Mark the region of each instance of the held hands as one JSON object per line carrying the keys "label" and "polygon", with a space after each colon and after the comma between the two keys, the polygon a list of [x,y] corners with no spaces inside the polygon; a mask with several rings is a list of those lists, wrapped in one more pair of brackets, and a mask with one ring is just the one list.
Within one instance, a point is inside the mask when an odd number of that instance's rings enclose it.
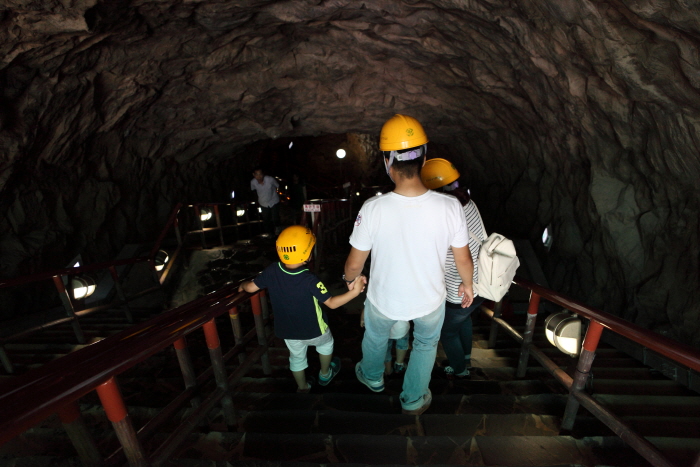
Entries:
{"label": "held hands", "polygon": [[348,284],[349,291],[355,291],[357,296],[364,291],[367,283],[367,279],[364,275],[360,274],[352,282]]}
{"label": "held hands", "polygon": [[466,287],[464,283],[460,283],[458,290],[458,296],[462,298],[461,307],[466,308],[470,306],[473,301],[474,297],[473,287],[471,284]]}

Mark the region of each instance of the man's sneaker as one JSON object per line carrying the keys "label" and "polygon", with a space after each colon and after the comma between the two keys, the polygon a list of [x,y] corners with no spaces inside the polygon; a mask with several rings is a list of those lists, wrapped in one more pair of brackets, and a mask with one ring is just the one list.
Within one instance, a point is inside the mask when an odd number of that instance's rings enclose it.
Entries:
{"label": "man's sneaker", "polygon": [[393,369],[395,374],[401,374],[405,372],[406,370],[406,365],[407,364],[394,362]]}
{"label": "man's sneaker", "polygon": [[365,378],[360,367],[360,362],[358,362],[355,369],[357,378],[360,382],[368,387],[371,391],[376,392],[382,392],[384,389],[384,384],[383,377],[378,381],[371,381]]}
{"label": "man's sneaker", "polygon": [[333,357],[331,362],[329,366],[329,374],[324,377],[319,370],[318,383],[320,386],[324,386],[328,385],[333,378],[338,374],[341,368],[341,360],[337,357]]}
{"label": "man's sneaker", "polygon": [[463,378],[470,375],[470,371],[467,367],[463,372],[459,373],[455,373],[454,369],[450,366],[445,366],[444,369],[445,374],[447,378],[448,379]]}
{"label": "man's sneaker", "polygon": [[307,377],[307,387],[308,388],[304,389],[297,388],[297,393],[309,393],[315,381],[313,377]]}
{"label": "man's sneaker", "polygon": [[408,415],[420,415],[424,412],[430,407],[432,400],[432,394],[429,388],[428,391],[423,397],[423,398],[414,403],[407,406],[402,406],[402,413]]}

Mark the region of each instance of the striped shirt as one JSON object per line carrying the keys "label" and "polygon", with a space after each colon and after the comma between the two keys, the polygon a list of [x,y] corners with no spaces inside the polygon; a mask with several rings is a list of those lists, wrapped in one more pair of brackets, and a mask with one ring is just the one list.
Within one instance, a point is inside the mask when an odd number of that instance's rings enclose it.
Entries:
{"label": "striped shirt", "polygon": [[[447,290],[447,301],[456,304],[461,303],[461,299],[458,295],[458,288],[462,281],[455,264],[453,252],[451,248],[449,248],[446,260],[446,273],[445,278]],[[485,233],[485,229],[482,223],[478,209],[474,202],[471,199],[463,208],[469,232],[478,238],[483,242],[486,238]],[[470,234],[468,243],[474,266],[474,270],[473,279],[474,283],[478,283],[478,257],[481,245]]]}

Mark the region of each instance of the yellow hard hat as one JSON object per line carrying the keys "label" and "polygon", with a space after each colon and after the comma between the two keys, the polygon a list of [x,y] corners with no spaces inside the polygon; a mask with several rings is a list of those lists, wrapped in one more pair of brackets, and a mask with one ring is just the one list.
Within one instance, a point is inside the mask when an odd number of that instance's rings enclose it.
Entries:
{"label": "yellow hard hat", "polygon": [[295,225],[286,228],[281,232],[277,239],[276,244],[277,251],[281,261],[285,264],[297,264],[308,260],[312,252],[312,250],[316,242],[316,238],[310,229],[303,226]]}
{"label": "yellow hard hat", "polygon": [[379,145],[381,151],[390,151],[407,149],[419,146],[428,143],[428,139],[422,126],[415,118],[405,115],[397,114],[383,124],[380,136],[380,141]]}
{"label": "yellow hard hat", "polygon": [[441,158],[434,158],[426,161],[421,170],[421,179],[424,185],[430,189],[435,189],[450,184],[459,178],[460,174],[453,164],[446,160]]}

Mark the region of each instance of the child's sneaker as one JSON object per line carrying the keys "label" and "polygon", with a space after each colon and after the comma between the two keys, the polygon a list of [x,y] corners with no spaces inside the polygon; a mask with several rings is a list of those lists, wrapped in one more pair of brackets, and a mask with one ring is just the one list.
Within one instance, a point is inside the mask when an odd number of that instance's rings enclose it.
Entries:
{"label": "child's sneaker", "polygon": [[359,381],[368,387],[371,391],[376,392],[382,392],[384,389],[384,383],[383,378],[378,381],[371,381],[365,378],[364,374],[362,372],[360,365],[361,361],[356,364],[356,376]]}
{"label": "child's sneaker", "polygon": [[309,393],[314,383],[315,382],[313,377],[307,377],[307,387],[308,388],[304,389],[297,388],[297,393]]}
{"label": "child's sneaker", "polygon": [[406,364],[402,363],[394,362],[393,369],[395,374],[401,374],[405,372],[406,370]]}
{"label": "child's sneaker", "polygon": [[337,357],[333,357],[331,362],[329,366],[329,373],[324,377],[319,370],[318,384],[322,386],[328,385],[333,378],[339,373],[341,366],[341,360]]}
{"label": "child's sneaker", "polygon": [[470,375],[469,369],[467,367],[463,372],[459,373],[455,373],[454,369],[450,366],[445,366],[444,369],[445,374],[447,378],[448,379],[463,378]]}

